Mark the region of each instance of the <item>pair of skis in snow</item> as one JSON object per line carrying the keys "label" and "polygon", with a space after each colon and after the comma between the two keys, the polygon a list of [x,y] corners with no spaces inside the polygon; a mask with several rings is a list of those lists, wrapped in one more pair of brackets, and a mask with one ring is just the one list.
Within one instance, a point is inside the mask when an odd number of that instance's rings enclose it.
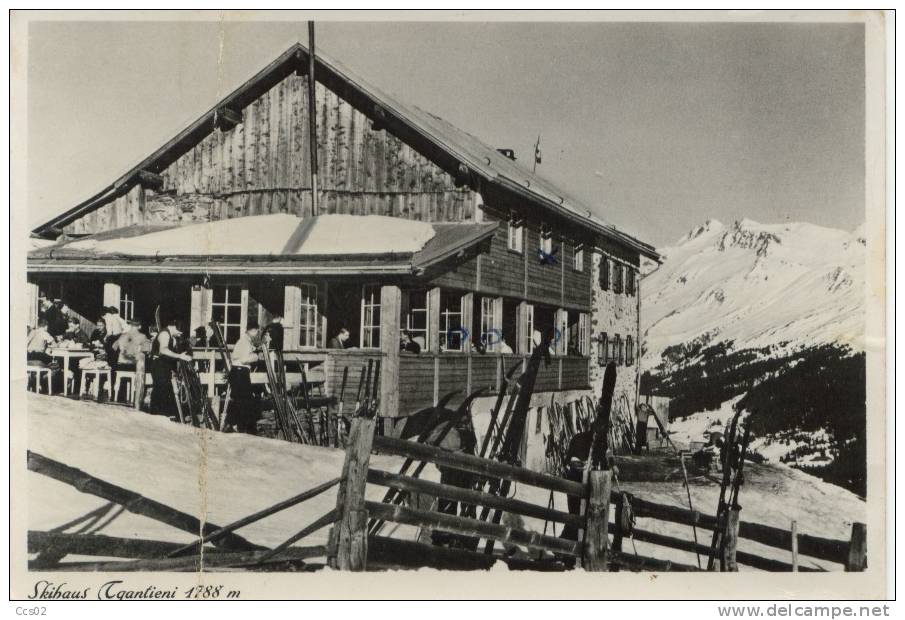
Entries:
{"label": "pair of skis in snow", "polygon": [[730,511],[741,509],[738,500],[740,487],[744,480],[743,475],[744,463],[750,439],[750,425],[746,422],[741,438],[738,436],[741,411],[737,411],[733,417],[720,455],[723,472],[717,510],[717,525],[712,538],[707,567],[708,572],[714,570],[718,560],[722,571],[728,568],[725,564],[725,550]]}

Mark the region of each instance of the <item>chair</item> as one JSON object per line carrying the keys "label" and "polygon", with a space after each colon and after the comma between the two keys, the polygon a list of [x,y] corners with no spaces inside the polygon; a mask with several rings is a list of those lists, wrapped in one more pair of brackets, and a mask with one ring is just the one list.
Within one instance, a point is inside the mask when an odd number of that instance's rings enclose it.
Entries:
{"label": "chair", "polygon": [[113,387],[113,395],[112,397],[115,402],[119,402],[120,392],[123,386],[123,383],[126,382],[125,389],[126,401],[132,401],[132,395],[133,387],[135,384],[135,371],[125,370],[118,370],[116,374],[116,383]]}
{"label": "chair", "polygon": [[31,384],[32,376],[35,380],[34,387],[34,393],[40,393],[41,382],[42,378],[46,379],[46,384],[47,386],[46,393],[51,395],[52,368],[44,366],[37,366],[29,365],[26,367],[27,379],[27,386]]}
{"label": "chair", "polygon": [[100,378],[106,378],[106,390],[109,399],[113,400],[113,390],[111,372],[111,368],[105,368],[101,369],[82,369],[81,374],[81,386],[82,394],[88,394],[88,380],[92,379],[92,392],[95,399],[99,399],[100,385]]}

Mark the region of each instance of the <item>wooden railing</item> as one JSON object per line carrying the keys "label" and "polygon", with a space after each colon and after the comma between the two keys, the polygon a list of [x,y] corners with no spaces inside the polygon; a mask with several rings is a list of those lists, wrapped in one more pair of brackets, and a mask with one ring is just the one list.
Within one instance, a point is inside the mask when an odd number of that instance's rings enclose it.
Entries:
{"label": "wooden railing", "polygon": [[[347,570],[368,570],[371,545],[378,551],[374,554],[381,566],[402,565],[416,557],[424,558],[424,564],[440,568],[488,567],[498,560],[523,568],[550,570],[566,558],[588,571],[617,570],[698,571],[698,566],[623,551],[626,538],[658,547],[698,554],[705,558],[716,552],[723,554],[721,565],[735,571],[739,565],[770,571],[815,571],[824,569],[801,566],[797,559],[789,563],[737,549],[739,539],[845,566],[846,571],[861,571],[866,567],[865,526],[855,522],[850,541],[797,533],[766,525],[741,521],[737,510],[721,523],[716,517],[670,505],[656,503],[614,490],[611,471],[588,472],[586,482],[582,483],[462,453],[452,452],[422,443],[374,435],[374,420],[356,418],[353,422],[336,506],[337,524],[330,536],[329,561],[334,567]],[[388,472],[370,467],[371,452],[405,457],[407,464],[416,461],[471,474],[474,480],[505,480],[583,499],[581,514],[573,514],[510,497],[503,497],[479,490],[480,486],[465,487],[423,480],[405,472]],[[530,552],[532,560],[517,560],[507,555],[490,555],[459,549],[440,549],[430,545],[383,538],[367,527],[370,519],[441,531],[466,539],[482,539],[520,547]],[[626,525],[623,516],[628,510],[638,518],[688,525],[708,532],[720,530],[726,543],[716,550],[705,544]],[[499,515],[503,512],[572,526],[580,531],[574,541],[508,525],[500,525]],[[428,510],[404,501],[414,493],[478,508],[468,513],[486,518]],[[368,484],[390,489],[383,503],[365,500],[365,490]]]}
{"label": "wooden railing", "polygon": [[[526,363],[529,356],[516,354],[440,353],[423,352],[419,354],[401,354],[399,366],[400,411],[409,414],[434,405],[442,394],[457,390],[467,393],[485,387],[494,393],[498,388],[505,370],[520,362]],[[542,364],[537,376],[535,392],[543,392],[588,389],[590,358],[576,356],[552,357],[549,365]]]}

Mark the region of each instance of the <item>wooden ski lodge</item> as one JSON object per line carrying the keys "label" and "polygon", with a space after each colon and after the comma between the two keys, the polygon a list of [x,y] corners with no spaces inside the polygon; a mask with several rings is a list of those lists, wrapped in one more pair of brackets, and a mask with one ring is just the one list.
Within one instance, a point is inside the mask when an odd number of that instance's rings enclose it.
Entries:
{"label": "wooden ski lodge", "polygon": [[[637,396],[639,347],[639,266],[643,257],[658,260],[655,249],[593,216],[590,208],[519,163],[510,150],[494,148],[433,115],[398,101],[318,52],[314,61],[316,118],[309,118],[309,55],[298,43],[100,193],[33,230],[36,248],[28,256],[29,302],[33,326],[42,300],[60,298],[87,323],[94,323],[104,306],[117,306],[123,316],[151,324],[157,305],[183,317],[190,330],[214,320],[222,325],[228,343],[234,343],[250,320],[265,326],[275,314],[284,316],[286,356],[321,372],[327,395],[336,395],[344,372],[355,378],[368,360],[381,359],[380,416],[403,417],[433,404],[448,391],[498,387],[503,370],[531,354],[535,332],[554,333],[551,363],[540,368],[535,390],[549,402],[551,393],[581,392],[598,384],[608,360],[619,366],[616,400],[624,399],[632,412]],[[341,326],[351,333],[347,349],[326,348]],[[405,332],[422,346],[419,354],[399,350]]]}

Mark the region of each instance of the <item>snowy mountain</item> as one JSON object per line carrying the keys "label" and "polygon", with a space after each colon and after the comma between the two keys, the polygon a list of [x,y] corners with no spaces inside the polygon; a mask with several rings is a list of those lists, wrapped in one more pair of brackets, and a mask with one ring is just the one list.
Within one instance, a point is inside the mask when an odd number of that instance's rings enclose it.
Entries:
{"label": "snowy mountain", "polygon": [[643,278],[642,325],[645,336],[644,368],[653,370],[661,361],[661,355],[669,346],[732,342],[731,350],[777,347],[784,349],[835,343],[846,345],[855,350],[863,350],[864,314],[865,244],[862,227],[852,233],[805,223],[765,225],[746,219],[728,226],[712,219],[688,232],[671,247],[659,248],[665,262]]}
{"label": "snowy mountain", "polygon": [[700,440],[704,429],[722,424],[737,410],[749,415],[753,434],[752,449],[768,462],[782,462],[865,495],[865,374],[864,349],[865,241],[862,228],[851,233],[803,223],[766,225],[745,219],[728,226],[712,219],[688,232],[672,246],[659,249],[665,261],[647,274],[642,283],[642,328],[645,336],[641,392],[670,397],[670,415],[676,442]]}

